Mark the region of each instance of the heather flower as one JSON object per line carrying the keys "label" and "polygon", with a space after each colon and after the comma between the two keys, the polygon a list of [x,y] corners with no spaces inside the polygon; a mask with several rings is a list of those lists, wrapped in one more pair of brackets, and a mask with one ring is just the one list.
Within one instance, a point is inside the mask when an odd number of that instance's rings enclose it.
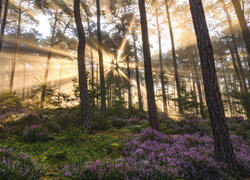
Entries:
{"label": "heather flower", "polygon": [[16,154],[11,148],[9,148],[5,147],[5,148],[0,149],[0,179],[39,179],[44,173],[44,168],[35,160],[29,155],[25,153]]}
{"label": "heather flower", "polygon": [[[77,179],[209,179],[213,180],[220,179],[233,179],[225,164],[217,162],[215,159],[213,145],[213,139],[208,136],[200,136],[200,134],[166,135],[162,134],[150,128],[142,130],[140,134],[135,135],[134,139],[131,140],[126,143],[123,148],[123,152],[124,158],[118,161],[98,161],[84,165],[82,168],[74,166],[66,166],[63,171],[66,177],[73,177]],[[238,162],[242,167],[246,176],[249,175],[249,147],[243,144],[241,138],[233,135],[232,140],[235,148],[235,152]]]}

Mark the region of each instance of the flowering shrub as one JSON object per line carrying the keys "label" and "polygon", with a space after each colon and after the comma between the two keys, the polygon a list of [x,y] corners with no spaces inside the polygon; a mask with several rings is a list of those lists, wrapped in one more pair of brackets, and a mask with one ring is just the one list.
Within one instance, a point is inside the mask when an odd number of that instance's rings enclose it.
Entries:
{"label": "flowering shrub", "polygon": [[28,142],[32,142],[45,141],[49,139],[49,132],[47,128],[42,126],[42,125],[38,124],[40,125],[34,125],[27,127],[23,130],[23,134],[24,140]]}
{"label": "flowering shrub", "polygon": [[[78,179],[176,179],[180,178],[187,179],[232,179],[227,169],[226,165],[216,162],[214,156],[213,141],[209,136],[202,137],[198,134],[188,135],[187,134],[178,136],[172,135],[164,135],[149,128],[144,130],[133,139],[125,144],[123,148],[124,158],[117,161],[96,162],[87,164],[82,168],[76,165],[68,165],[64,167],[63,172],[66,177],[70,177]],[[234,136],[232,139],[235,147],[235,151],[238,162],[244,170],[246,176],[249,172],[249,153],[250,149],[247,145],[241,144],[239,137]]]}
{"label": "flowering shrub", "polygon": [[13,152],[11,148],[5,148],[1,149],[0,147],[0,179],[38,179],[44,174],[44,170],[42,166],[35,161],[32,157],[27,154],[23,153],[17,154]]}
{"label": "flowering shrub", "polygon": [[[177,121],[174,121],[169,119],[164,121],[164,122],[161,126],[162,131],[166,134],[193,134],[198,133],[201,135],[212,136],[212,131],[210,121],[209,119],[192,118],[190,119],[181,119]],[[250,138],[249,136],[250,124],[250,120],[247,120],[242,117],[234,117],[230,118],[227,118],[227,123],[231,134],[237,135],[243,137],[243,139],[247,140]]]}

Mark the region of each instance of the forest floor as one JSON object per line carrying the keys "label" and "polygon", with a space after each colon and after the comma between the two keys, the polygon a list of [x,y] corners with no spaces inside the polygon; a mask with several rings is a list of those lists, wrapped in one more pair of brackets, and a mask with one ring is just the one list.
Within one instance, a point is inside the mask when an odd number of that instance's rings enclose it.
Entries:
{"label": "forest floor", "polygon": [[[80,114],[78,106],[72,108],[67,108],[40,110],[35,112],[27,109],[12,109],[13,113],[8,112],[7,116],[2,117],[0,124],[0,167],[9,167],[8,163],[4,164],[1,160],[5,156],[4,152],[10,151],[16,154],[25,153],[29,154],[37,163],[43,167],[43,173],[36,176],[42,179],[95,179],[95,174],[89,175],[90,169],[87,174],[77,170],[90,162],[96,163],[94,168],[101,167],[100,162],[115,162],[128,157],[128,152],[132,158],[146,158],[144,162],[150,161],[154,162],[146,152],[155,154],[162,152],[167,154],[160,155],[172,158],[173,154],[168,154],[161,149],[154,149],[161,146],[167,148],[169,144],[177,143],[176,147],[172,147],[177,151],[173,153],[178,154],[178,148],[183,149],[184,157],[189,157],[189,160],[183,161],[182,167],[193,158],[194,154],[188,154],[196,145],[206,149],[212,144],[212,137],[209,120],[204,120],[197,118],[174,120],[161,120],[161,135],[151,130],[147,129],[149,126],[144,113],[138,115],[119,117],[113,114],[110,114],[104,117],[97,113],[93,113],[93,119],[95,130],[89,134],[85,132],[81,125]],[[249,167],[250,159],[249,154],[250,150],[249,131],[249,121],[245,120],[241,117],[229,118],[228,120],[230,132],[233,135],[238,148],[236,155],[241,164],[243,175],[245,177],[249,177]],[[176,179],[175,173],[180,173],[181,169],[176,165],[172,165],[167,176],[171,175],[172,179]],[[7,175],[15,179],[15,173],[17,174],[19,170],[7,170],[9,174],[0,171],[0,179]],[[221,176],[225,176],[224,172],[212,172],[204,165],[204,173],[208,171],[209,177],[215,177],[219,174]],[[33,173],[36,173],[36,167],[28,167],[32,173],[27,173],[28,175],[23,175],[29,179],[38,179],[29,175]],[[109,179],[114,176],[111,172],[113,170],[107,170],[108,175],[97,177],[101,179]],[[180,178],[191,177],[190,174],[196,175],[196,169],[195,172],[190,172],[179,175]],[[144,153],[134,156],[133,152],[144,148]],[[200,161],[206,162],[213,150],[206,153],[207,157]],[[203,169],[196,164],[188,165],[198,169]],[[130,176],[119,176],[112,179],[122,179]],[[158,176],[152,175],[150,179],[160,177],[165,178],[162,175]],[[139,140],[141,144],[134,143],[133,139]],[[145,141],[145,135],[147,140],[150,140],[150,145],[144,146],[149,142]],[[77,168],[65,169],[69,166],[77,166]],[[185,147],[178,147],[184,141]],[[139,172],[138,177],[143,176],[143,172]],[[159,173],[159,170],[154,170],[153,174]],[[150,146],[155,143],[161,143],[155,145],[155,148]],[[181,153],[177,158],[183,159]],[[163,164],[158,164],[161,169]],[[142,166],[137,165],[134,169]],[[172,142],[168,142],[170,137]],[[175,159],[174,162],[180,162]],[[115,173],[117,171],[112,167]],[[189,144],[185,143],[187,140]],[[202,159],[204,153],[202,152]],[[158,157],[157,162],[160,161]],[[215,167],[221,167],[216,165]],[[94,169],[99,172],[101,171]],[[6,149],[11,148],[11,150]]]}

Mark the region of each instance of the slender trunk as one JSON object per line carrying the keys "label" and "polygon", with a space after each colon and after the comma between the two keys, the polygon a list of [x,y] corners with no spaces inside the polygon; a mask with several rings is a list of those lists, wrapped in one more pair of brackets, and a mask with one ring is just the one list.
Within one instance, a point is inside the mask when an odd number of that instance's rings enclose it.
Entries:
{"label": "slender trunk", "polygon": [[[92,47],[90,47],[91,63],[91,86],[92,92],[94,89],[94,63],[93,52]],[[87,3],[86,5],[84,1],[82,1],[83,6],[86,16],[88,27],[89,38],[91,38],[91,30],[89,17],[89,13]],[[95,105],[95,99],[93,99],[93,105]]]}
{"label": "slender trunk", "polygon": [[158,38],[159,52],[160,68],[160,73],[161,85],[162,91],[163,103],[163,107],[165,118],[165,120],[168,116],[167,100],[166,96],[165,87],[164,72],[163,65],[162,50],[161,43],[161,36],[159,24],[158,11],[157,6],[155,9],[156,18],[157,28]]}
{"label": "slender trunk", "polygon": [[248,88],[250,88],[250,57],[247,53],[246,51],[246,54],[244,50],[243,52],[244,56],[247,56],[243,58],[245,58],[247,63],[246,62],[245,67],[247,71],[246,75],[247,75],[248,84]]}
{"label": "slender trunk", "polygon": [[108,82],[107,85],[107,107],[110,108],[111,102],[111,98],[110,91],[112,87],[112,84]]}
{"label": "slender trunk", "polygon": [[246,88],[243,82],[243,78],[242,77],[236,61],[234,52],[230,43],[227,41],[227,45],[229,50],[230,50],[231,55],[234,68],[235,72],[240,84],[240,90],[242,93],[246,91]]}
{"label": "slender trunk", "polygon": [[22,87],[23,85],[22,92],[22,100],[26,99],[25,98],[25,93],[26,79],[26,68],[24,63],[23,77],[23,82]]}
{"label": "slender trunk", "polygon": [[130,66],[130,61],[128,56],[126,56],[127,71],[128,80],[127,81],[128,95],[128,104],[130,106],[128,106],[130,110],[132,107],[132,101],[131,86],[131,82],[130,84],[131,79]]}
{"label": "slender trunk", "polygon": [[229,91],[226,75],[225,70],[224,66],[225,67],[224,63],[222,58],[220,58],[220,61],[222,69],[222,73],[225,85],[226,95],[228,102],[230,113],[231,117],[233,117],[233,113],[231,101],[229,93]]}
{"label": "slender trunk", "polygon": [[[48,54],[46,65],[44,77],[44,81],[42,86],[41,101],[41,107],[45,106],[44,105],[45,100],[46,96],[47,85],[48,81],[49,70],[51,58],[52,56],[52,51],[50,50]],[[56,27],[58,22],[57,15],[57,11],[55,15],[55,20],[53,26],[52,35],[50,44],[50,48],[52,48],[54,44],[55,39]]]}
{"label": "slender trunk", "polygon": [[94,90],[94,65],[93,52],[92,48],[90,49],[91,53],[91,79],[92,83],[91,81],[92,85],[91,83],[92,88],[91,86],[92,90]]}
{"label": "slender trunk", "polygon": [[104,71],[103,59],[102,46],[102,41],[101,30],[100,23],[101,25],[100,18],[101,14],[100,9],[100,0],[96,0],[97,14],[97,29],[98,45],[99,63],[100,74],[100,78],[101,94],[101,111],[103,115],[106,111],[106,90],[105,86]]}
{"label": "slender trunk", "polygon": [[170,35],[171,39],[172,51],[172,55],[174,68],[175,76],[176,85],[177,89],[178,101],[179,110],[180,114],[184,114],[181,100],[181,90],[179,76],[177,62],[175,48],[173,32],[172,27],[171,19],[169,11],[168,2],[168,0],[165,0],[166,9],[168,22],[169,26]]}
{"label": "slender trunk", "polygon": [[147,100],[148,106],[149,118],[150,126],[154,129],[159,131],[160,129],[159,121],[158,118],[158,114],[156,105],[155,101],[154,84],[152,74],[151,55],[150,50],[148,34],[147,19],[146,15],[145,2],[144,0],[138,0],[139,4],[140,16],[141,25],[142,35],[143,48],[144,60],[144,65],[145,77],[147,93]]}
{"label": "slender trunk", "polygon": [[[190,67],[192,78],[193,92],[194,90],[195,96],[195,103],[196,105],[197,103],[196,89],[195,82],[194,68],[193,63],[190,55],[190,51],[188,54],[188,56]],[[196,114],[197,115],[199,115],[198,106],[197,105],[195,106]]]}
{"label": "slender trunk", "polygon": [[122,80],[122,77],[121,79],[120,74],[118,70],[119,70],[119,66],[117,60],[117,54],[115,54],[115,59],[116,63],[115,61],[116,70],[118,75],[118,80],[120,81],[116,82],[116,84],[118,88],[118,96],[120,103],[122,101],[121,88],[121,84],[120,84]]}
{"label": "slender trunk", "polygon": [[250,32],[248,28],[247,23],[245,18],[244,13],[239,2],[239,0],[232,0],[233,5],[241,28],[243,36],[246,46],[249,56],[250,54]]}
{"label": "slender trunk", "polygon": [[[131,85],[130,80],[131,82],[130,66],[130,61],[127,53],[125,52],[126,53],[126,57],[127,73],[127,77],[128,79],[126,85],[127,83],[128,95],[128,106],[130,110],[132,107],[132,98],[131,89]],[[125,27],[123,24],[123,37],[125,40],[126,36]],[[128,44],[125,45],[126,49],[125,51],[128,51]]]}
{"label": "slender trunk", "polygon": [[28,80],[27,93],[27,98],[29,98],[30,84],[30,69],[28,69]]}
{"label": "slender trunk", "polygon": [[0,53],[2,50],[3,39],[4,37],[5,27],[7,23],[8,8],[9,4],[9,0],[6,0],[5,2],[4,11],[3,18],[1,20],[1,27],[0,31],[1,29],[0,36]]}
{"label": "slender trunk", "polygon": [[240,72],[241,77],[243,81],[244,88],[247,89],[245,74],[244,70],[242,66],[241,60],[239,55],[238,48],[237,44],[234,30],[233,30],[231,18],[229,14],[225,3],[224,0],[220,0],[221,4],[222,2],[224,12],[225,12],[227,19],[230,31],[233,44],[233,47],[237,62]]}
{"label": "slender trunk", "polygon": [[87,79],[86,75],[85,58],[85,44],[86,46],[84,27],[83,29],[82,21],[80,13],[80,0],[74,0],[74,13],[75,19],[78,35],[79,40],[78,49],[78,53],[77,55],[78,59],[78,63],[79,83],[80,94],[81,106],[81,112],[83,123],[85,127],[87,130],[91,130],[92,128],[91,113],[90,108],[90,104],[88,90]]}
{"label": "slender trunk", "polygon": [[2,0],[0,0],[0,26],[2,22],[2,4],[3,4]]}
{"label": "slender trunk", "polygon": [[235,156],[230,138],[228,127],[226,120],[220,91],[219,90],[216,72],[213,50],[208,30],[204,11],[203,6],[201,0],[189,0],[192,17],[199,50],[200,57],[205,91],[206,99],[209,113],[213,132],[214,140],[215,154],[218,161],[226,162],[233,171],[237,172],[237,168]]}
{"label": "slender trunk", "polygon": [[136,36],[135,32],[133,32],[133,41],[135,58],[136,66],[136,75],[137,91],[138,96],[139,108],[141,110],[143,110],[142,96],[141,94],[140,79],[139,69],[138,64],[139,64],[138,59],[137,52],[136,39],[135,35]]}
{"label": "slender trunk", "polygon": [[205,115],[204,106],[202,92],[201,88],[200,79],[198,71],[197,63],[196,63],[194,55],[193,54],[192,61],[194,69],[195,77],[198,91],[199,99],[200,113],[202,118],[204,119],[206,118]]}
{"label": "slender trunk", "polygon": [[18,12],[18,25],[17,34],[17,38],[15,46],[15,50],[13,59],[12,64],[11,74],[10,79],[10,89],[12,92],[13,88],[14,78],[15,74],[16,62],[19,51],[21,38],[21,25],[22,13],[21,6],[22,0],[19,5]]}
{"label": "slender trunk", "polygon": [[98,71],[99,73],[98,68],[99,70],[98,65],[98,63],[96,63],[96,81],[97,89],[97,93],[96,104],[98,109],[99,105],[99,77],[98,79],[99,76]]}

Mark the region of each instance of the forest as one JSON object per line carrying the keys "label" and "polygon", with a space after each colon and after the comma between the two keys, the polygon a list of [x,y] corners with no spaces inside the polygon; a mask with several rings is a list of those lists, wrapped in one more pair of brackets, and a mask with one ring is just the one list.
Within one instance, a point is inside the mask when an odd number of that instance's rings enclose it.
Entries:
{"label": "forest", "polygon": [[250,180],[250,4],[249,0],[0,0],[0,180],[40,180],[55,179],[98,180],[175,180],[179,179],[196,180]]}

